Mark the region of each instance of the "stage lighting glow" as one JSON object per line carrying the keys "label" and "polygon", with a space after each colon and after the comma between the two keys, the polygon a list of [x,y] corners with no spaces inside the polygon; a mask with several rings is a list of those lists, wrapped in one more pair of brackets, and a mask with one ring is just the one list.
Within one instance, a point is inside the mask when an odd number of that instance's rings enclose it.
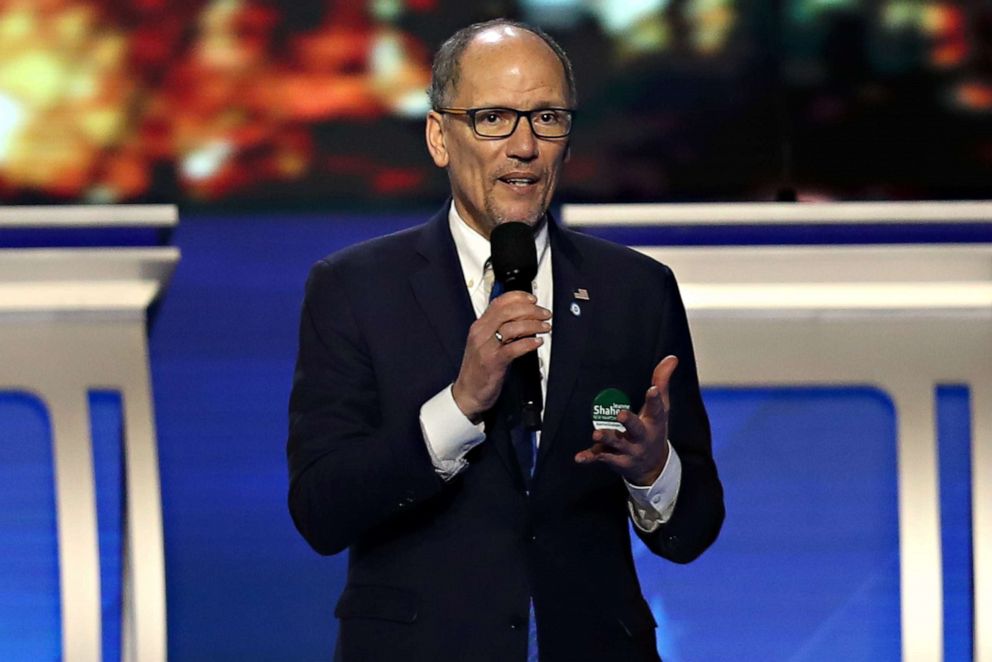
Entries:
{"label": "stage lighting glow", "polygon": [[10,151],[15,138],[24,121],[26,114],[22,104],[16,99],[0,91],[0,166],[5,162]]}
{"label": "stage lighting glow", "polygon": [[714,55],[719,53],[725,45],[730,31],[735,26],[736,16],[732,2],[725,0],[690,0],[689,11],[694,27],[692,35],[692,41],[698,53],[706,55]]}
{"label": "stage lighting glow", "polygon": [[182,160],[182,172],[185,177],[195,181],[206,179],[214,175],[222,168],[234,151],[233,147],[228,141],[212,141],[194,150]]}
{"label": "stage lighting glow", "polygon": [[592,5],[592,9],[606,32],[613,34],[623,33],[636,27],[637,23],[663,11],[669,3],[669,0],[632,0],[625,2],[597,2]]}
{"label": "stage lighting glow", "polygon": [[[419,203],[445,194],[445,179],[424,153],[422,121],[427,110],[431,54],[454,27],[449,5],[438,0],[324,0],[295,4],[237,0],[112,2],[108,0],[0,0],[0,199],[5,203],[85,200],[243,202],[262,194],[269,205],[296,205],[298,196],[319,204]],[[987,188],[987,160],[958,125],[964,117],[978,133],[991,132],[986,91],[992,66],[982,30],[992,21],[992,11],[949,0],[883,0],[876,12],[861,0],[791,0],[773,7],[736,0],[519,0],[497,6],[550,31],[573,56],[578,82],[581,125],[562,187],[565,198],[640,201],[667,199],[765,199],[787,176],[833,197],[947,197]],[[920,165],[908,136],[933,136],[932,165]],[[468,9],[458,12],[459,25],[490,17],[492,9]]]}

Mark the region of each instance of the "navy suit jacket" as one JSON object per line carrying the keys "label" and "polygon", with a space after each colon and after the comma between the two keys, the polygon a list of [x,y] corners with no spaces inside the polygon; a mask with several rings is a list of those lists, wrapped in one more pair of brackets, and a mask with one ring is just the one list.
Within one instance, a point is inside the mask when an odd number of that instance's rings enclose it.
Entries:
{"label": "navy suit jacket", "polygon": [[[339,660],[508,661],[525,659],[528,607],[533,596],[542,661],[656,660],[654,620],[642,596],[631,553],[627,491],[620,477],[604,465],[576,465],[574,455],[591,444],[591,407],[594,396],[607,386],[621,388],[639,410],[655,364],[670,353],[681,360],[671,382],[670,440],[681,458],[684,475],[673,517],[652,534],[637,533],[654,553],[678,563],[690,562],[715,540],[724,516],[723,494],[711,452],[709,425],[700,396],[691,341],[677,285],[669,268],[629,249],[549,224],[554,286],[553,344],[543,431],[530,494],[525,493],[500,404],[486,416],[486,440],[468,453],[469,467],[447,483],[440,479],[431,463],[419,423],[419,407],[456,378],[474,314],[448,225],[447,205],[427,224],[345,249],[315,264],[309,277],[302,314],[299,352],[290,404],[288,452],[291,514],[300,533],[321,555],[350,550],[347,584],[334,612],[341,621],[336,653]],[[574,300],[578,287],[588,291],[589,300]]]}

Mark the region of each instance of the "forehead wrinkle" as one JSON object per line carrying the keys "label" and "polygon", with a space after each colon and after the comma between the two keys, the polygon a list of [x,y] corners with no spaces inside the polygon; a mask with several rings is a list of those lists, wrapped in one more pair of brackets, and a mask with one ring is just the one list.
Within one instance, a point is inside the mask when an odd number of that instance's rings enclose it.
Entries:
{"label": "forehead wrinkle", "polygon": [[[499,89],[495,90],[483,90],[480,97],[482,101],[477,102],[476,107],[497,108],[516,108],[520,110],[533,110],[537,108],[559,108],[565,105],[564,95],[556,94],[552,85],[536,85],[526,89],[518,90]],[[521,97],[529,99],[529,103],[525,103],[526,107],[521,107]],[[517,99],[511,103],[505,99],[511,96]]]}
{"label": "forehead wrinkle", "polygon": [[[465,102],[474,107],[515,107],[520,101],[499,100],[502,96],[515,98],[540,95],[538,99],[529,104],[531,109],[545,107],[567,105],[567,86],[560,62],[544,42],[535,37],[538,43],[531,42],[532,45],[539,45],[542,54],[525,63],[511,59],[519,56],[519,47],[503,42],[495,44],[472,44],[463,55],[459,70],[459,81],[454,91],[455,97],[468,98]],[[525,85],[536,77],[535,70],[526,68],[529,63],[543,57],[548,68],[540,74],[549,74],[550,80],[545,76],[527,87],[515,88],[514,84]],[[494,88],[491,82],[494,77],[500,80]],[[494,68],[498,68],[498,73],[494,73]],[[473,98],[484,99],[477,102]],[[505,57],[509,53],[511,60]]]}

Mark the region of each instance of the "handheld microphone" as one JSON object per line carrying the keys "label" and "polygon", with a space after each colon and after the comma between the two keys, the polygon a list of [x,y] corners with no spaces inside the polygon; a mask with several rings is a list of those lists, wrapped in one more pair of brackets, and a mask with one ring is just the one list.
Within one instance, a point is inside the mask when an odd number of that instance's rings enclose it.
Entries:
{"label": "handheld microphone", "polygon": [[[536,276],[538,266],[532,226],[522,222],[508,222],[497,225],[490,234],[491,255],[494,277],[503,285],[504,291],[523,291],[532,294],[532,282]],[[517,377],[522,405],[521,415],[524,428],[530,431],[540,430],[543,404],[540,373],[537,353],[532,351],[514,360],[513,371]]]}

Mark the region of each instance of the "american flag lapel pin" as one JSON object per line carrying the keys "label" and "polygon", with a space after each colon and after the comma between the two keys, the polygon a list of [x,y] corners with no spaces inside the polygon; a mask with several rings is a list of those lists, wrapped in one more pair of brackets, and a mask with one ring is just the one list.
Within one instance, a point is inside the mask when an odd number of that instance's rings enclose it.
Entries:
{"label": "american flag lapel pin", "polygon": [[574,299],[579,300],[585,301],[589,301],[590,299],[588,291],[584,288],[577,288],[573,295]]}

